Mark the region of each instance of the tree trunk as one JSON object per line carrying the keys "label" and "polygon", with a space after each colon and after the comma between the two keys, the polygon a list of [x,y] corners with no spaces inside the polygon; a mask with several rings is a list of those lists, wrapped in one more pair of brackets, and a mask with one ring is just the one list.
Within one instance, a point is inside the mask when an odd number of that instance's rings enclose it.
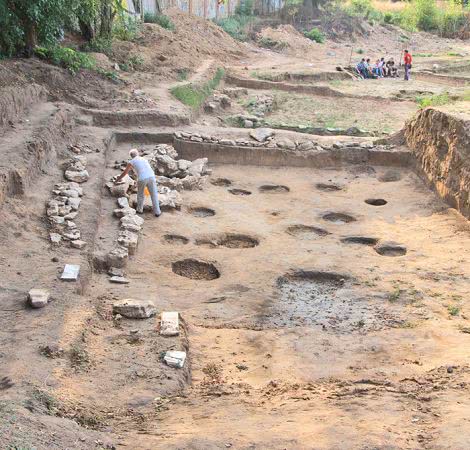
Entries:
{"label": "tree trunk", "polygon": [[79,20],[79,27],[82,35],[84,39],[88,42],[92,41],[95,37],[95,30],[93,25],[89,23]]}
{"label": "tree trunk", "polygon": [[105,0],[102,2],[101,13],[101,17],[100,36],[108,39],[112,37],[112,32],[114,17],[113,3],[112,0]]}
{"label": "tree trunk", "polygon": [[37,45],[37,31],[36,24],[28,21],[26,25],[25,26],[25,56],[29,58],[33,56],[34,52],[34,49]]}

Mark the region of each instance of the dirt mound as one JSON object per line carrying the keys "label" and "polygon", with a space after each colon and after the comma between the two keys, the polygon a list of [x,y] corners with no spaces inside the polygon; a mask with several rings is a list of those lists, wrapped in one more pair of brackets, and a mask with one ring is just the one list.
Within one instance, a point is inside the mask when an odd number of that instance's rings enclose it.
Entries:
{"label": "dirt mound", "polygon": [[184,71],[191,72],[204,60],[213,59],[220,63],[228,62],[235,57],[239,57],[244,54],[244,47],[211,21],[193,15],[189,15],[176,9],[170,9],[166,13],[171,19],[175,26],[175,31],[165,29],[155,24],[144,24],[141,34],[134,42],[117,41],[113,46],[113,58],[120,63],[127,63],[130,57],[139,55],[144,60],[139,70],[150,72],[163,76],[175,75]]}
{"label": "dirt mound", "polygon": [[293,56],[305,56],[305,54],[317,49],[320,44],[318,44],[306,38],[291,25],[282,25],[276,28],[268,27],[262,30],[257,36],[258,45],[267,46],[271,48]]}

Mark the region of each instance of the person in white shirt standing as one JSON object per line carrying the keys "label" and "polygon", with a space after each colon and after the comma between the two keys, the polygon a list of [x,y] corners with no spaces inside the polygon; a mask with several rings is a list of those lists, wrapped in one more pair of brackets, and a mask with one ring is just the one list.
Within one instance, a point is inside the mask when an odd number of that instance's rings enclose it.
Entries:
{"label": "person in white shirt standing", "polygon": [[155,174],[147,159],[140,156],[137,149],[132,149],[129,153],[131,159],[122,173],[114,182],[118,183],[132,170],[136,173],[138,190],[137,197],[137,206],[136,210],[138,214],[143,214],[144,194],[145,188],[149,189],[153,207],[153,211],[156,217],[160,217],[161,213],[158,197],[158,192]]}

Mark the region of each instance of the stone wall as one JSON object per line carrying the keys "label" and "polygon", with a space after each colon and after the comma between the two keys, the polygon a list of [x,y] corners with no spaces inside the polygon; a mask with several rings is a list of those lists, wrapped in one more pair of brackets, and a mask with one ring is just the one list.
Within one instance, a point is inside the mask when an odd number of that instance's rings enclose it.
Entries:
{"label": "stone wall", "polygon": [[466,217],[470,219],[470,115],[466,118],[444,112],[436,109],[429,108],[420,112],[406,124],[405,135],[407,144],[414,154],[417,161],[417,169],[427,180],[441,197]]}

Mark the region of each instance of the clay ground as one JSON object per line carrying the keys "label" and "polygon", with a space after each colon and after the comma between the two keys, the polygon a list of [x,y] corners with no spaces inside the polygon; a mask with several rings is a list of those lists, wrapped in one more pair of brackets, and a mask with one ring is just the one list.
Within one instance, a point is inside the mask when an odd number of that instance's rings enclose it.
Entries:
{"label": "clay ground", "polygon": [[[115,285],[92,264],[96,255],[111,245],[117,235],[116,202],[104,186],[131,148],[153,149],[156,133],[199,132],[220,138],[249,140],[249,130],[225,122],[227,117],[247,112],[246,101],[261,94],[280,98],[266,119],[294,124],[364,128],[380,135],[399,130],[417,110],[416,96],[444,93],[461,96],[467,88],[449,81],[397,80],[358,81],[340,80],[304,82],[348,94],[348,98],[251,88],[228,109],[211,114],[192,110],[172,97],[168,89],[177,84],[177,71],[188,70],[190,82],[204,82],[222,62],[227,73],[254,80],[256,73],[334,73],[335,66],[347,64],[353,47],[374,55],[388,50],[394,54],[401,45],[390,30],[349,43],[328,41],[321,47],[290,31],[265,33],[291,43],[287,50],[276,52],[224,38],[224,47],[212,53],[210,41],[222,33],[210,23],[208,37],[192,60],[191,19],[178,18],[178,40],[165,30],[145,35],[146,46],[123,43],[116,51],[115,60],[125,61],[129,53],[142,52],[146,63],[142,71],[120,74],[130,84],[112,84],[83,73],[76,76],[38,61],[5,61],[4,86],[13,87],[7,76],[17,72],[26,78],[14,86],[20,92],[29,80],[44,86],[49,95],[35,100],[35,106],[16,117],[20,104],[11,105],[12,125],[0,130],[1,146],[7,157],[0,166],[1,176],[13,180],[1,191],[0,262],[0,445],[2,449],[271,449],[469,449],[470,313],[467,300],[470,283],[470,228],[467,220],[441,200],[398,155],[394,165],[350,164],[355,155],[327,167],[307,167],[287,157],[283,166],[265,165],[264,148],[255,166],[223,163],[224,146],[207,153],[212,174],[202,190],[182,191],[182,207],[156,219],[147,213],[138,248],[125,270],[130,285]],[[93,149],[86,154],[90,176],[76,221],[88,246],[82,250],[51,246],[44,207],[56,182],[63,181],[64,162],[71,156],[70,143]],[[158,334],[158,317],[145,320],[115,319],[111,305],[122,298],[150,299],[159,311],[179,311],[181,319],[180,337],[165,338]],[[432,52],[432,57],[416,57],[415,71],[465,62],[463,57],[449,57],[449,51],[469,53],[467,42],[438,39],[430,35],[415,35],[411,42],[413,52]],[[275,130],[275,141],[312,142],[325,146],[336,144],[371,144],[373,137],[323,136]],[[45,309],[33,310],[26,305],[26,293],[33,287],[49,288],[53,300]],[[189,355],[183,370],[169,368],[161,359],[166,350],[185,350]],[[58,278],[65,263],[82,265],[78,283],[63,283]],[[469,102],[457,102],[440,109],[465,113]],[[178,262],[189,260],[183,271],[199,280],[177,275]],[[114,141],[114,132],[135,134]],[[207,34],[197,18],[199,39]],[[154,64],[163,53],[170,61]],[[59,118],[57,128],[43,129]],[[395,151],[408,154],[408,148],[396,147]],[[233,195],[232,190],[243,190],[246,195]],[[218,90],[235,87],[225,82]]]}

